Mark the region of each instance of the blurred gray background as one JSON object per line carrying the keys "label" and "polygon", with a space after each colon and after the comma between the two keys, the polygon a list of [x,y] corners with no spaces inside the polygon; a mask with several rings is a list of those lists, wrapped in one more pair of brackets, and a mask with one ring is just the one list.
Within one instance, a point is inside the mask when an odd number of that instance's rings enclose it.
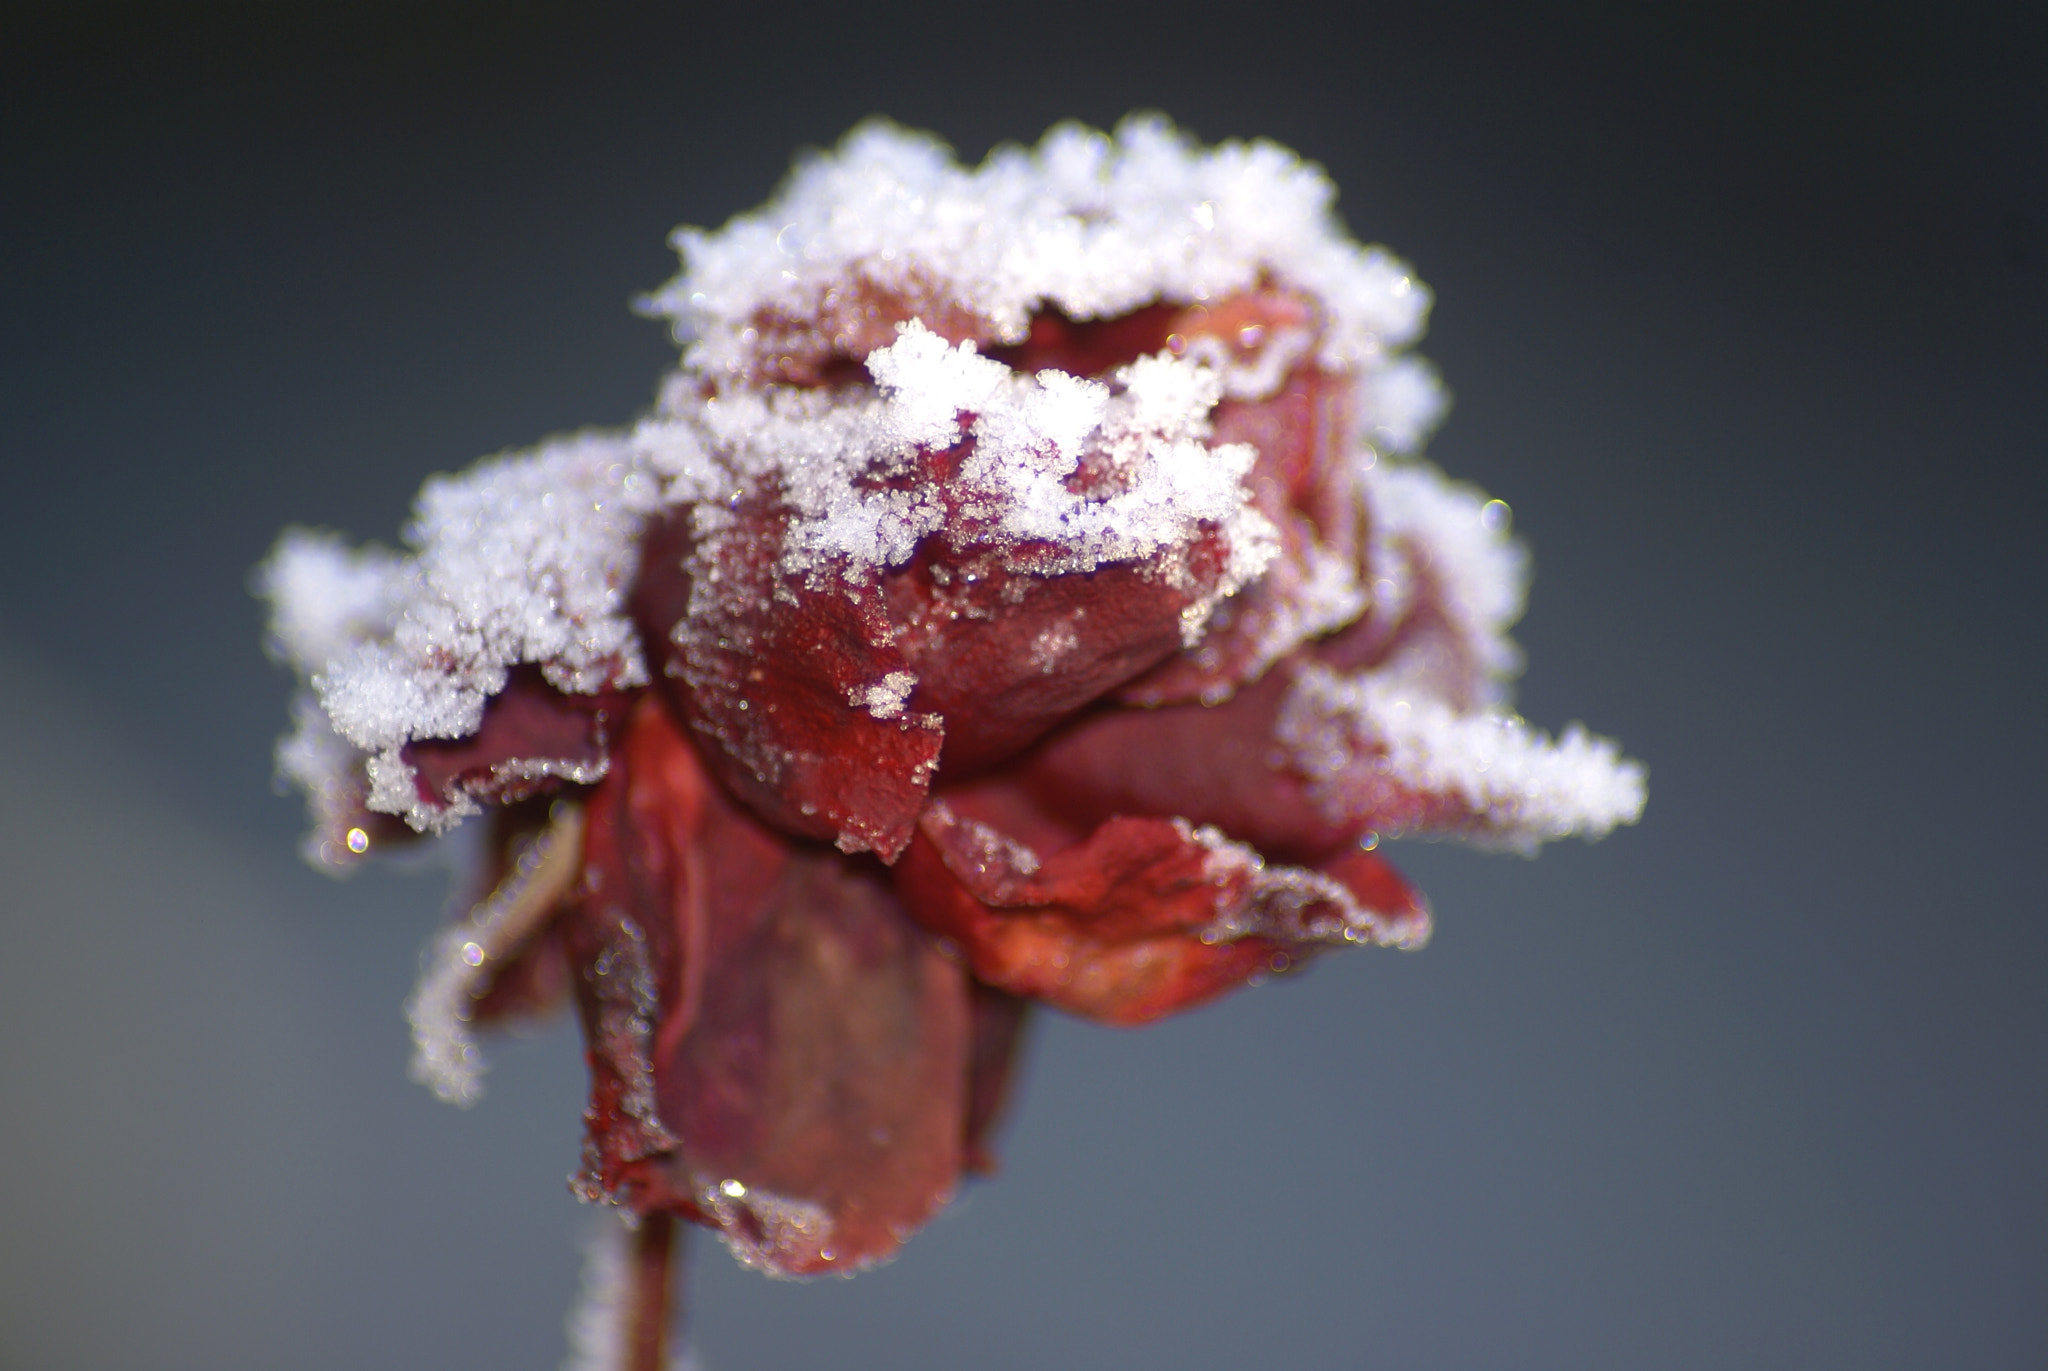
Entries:
{"label": "blurred gray background", "polygon": [[0,570],[0,1365],[10,1371],[555,1366],[587,1218],[562,1185],[577,1155],[582,1065],[565,1029],[500,1047],[484,1104],[459,1113],[407,1081],[402,1003],[446,878],[376,870],[337,885],[296,863],[300,810],[268,781],[289,685],[263,657],[246,573],[289,520],[392,539],[423,476],[560,430],[641,412],[672,348],[627,302],[673,270],[664,234],[758,204],[791,156],[876,111],[941,132],[969,159],[1056,121],[1162,108],[1205,138],[1270,135],[1329,167],[1352,230],[1406,254],[1439,295],[1428,342],[1458,398],[1433,455],[1510,503],[1537,559],[1523,710],[1549,728],[1581,717],[1652,767],[1643,825],[1530,863],[1429,846],[1393,850],[1436,902],[1440,936],[1421,954],[1357,953],[1137,1035],[1046,1023],[997,1182],[979,1186],[887,1269],[844,1283],[772,1285],[698,1245],[694,1337],[709,1369],[2048,1367],[2048,902],[2043,893],[2042,523],[2048,402],[2048,176],[2041,21],[1972,7],[1530,8],[1036,4],[1020,7],[54,3],[0,9],[0,410],[7,510]]}

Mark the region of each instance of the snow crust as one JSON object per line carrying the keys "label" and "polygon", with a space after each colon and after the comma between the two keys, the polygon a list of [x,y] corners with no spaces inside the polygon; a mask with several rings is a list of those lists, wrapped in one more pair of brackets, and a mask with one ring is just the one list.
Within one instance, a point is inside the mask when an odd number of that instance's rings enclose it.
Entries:
{"label": "snow crust", "polygon": [[[953,345],[914,320],[867,360],[877,390],[851,399],[843,392],[779,389],[730,392],[702,401],[695,421],[741,485],[772,490],[791,513],[781,556],[784,572],[850,574],[907,563],[921,540],[958,518],[973,522],[979,542],[1010,551],[1029,545],[1028,570],[1041,574],[1085,573],[1107,563],[1146,560],[1195,538],[1205,524],[1223,528],[1232,549],[1223,595],[1257,577],[1278,550],[1277,531],[1251,504],[1243,480],[1258,456],[1248,444],[1207,445],[1209,415],[1224,393],[1220,373],[1204,363],[1165,354],[1143,358],[1119,370],[1111,385],[1050,370],[1027,376],[978,353],[972,341]],[[945,493],[930,483],[884,484],[909,475],[920,451],[948,448],[971,437],[973,447]],[[1089,456],[1105,458],[1117,488],[1105,495],[1075,494],[1067,483]]]}
{"label": "snow crust", "polygon": [[[1363,483],[1372,517],[1373,543],[1368,560],[1374,579],[1371,589],[1378,613],[1397,617],[1426,595],[1447,621],[1461,662],[1463,691],[1484,704],[1504,700],[1507,682],[1521,670],[1522,655],[1507,632],[1525,609],[1530,567],[1525,547],[1509,535],[1507,507],[1469,484],[1450,481],[1436,467],[1417,461],[1379,463],[1366,472]],[[1428,643],[1380,668],[1387,677],[1442,671],[1444,665],[1430,650],[1442,645]]]}
{"label": "snow crust", "polygon": [[[623,603],[638,561],[637,540],[643,521],[660,504],[661,488],[633,434],[591,432],[481,463],[459,476],[435,478],[423,488],[407,538],[413,554],[351,553],[319,535],[288,533],[257,578],[273,604],[273,639],[307,678],[335,734],[366,758],[370,808],[403,816],[418,829],[440,829],[462,815],[464,806],[438,807],[421,802],[399,749],[415,739],[465,737],[478,729],[485,701],[504,686],[510,666],[535,661],[553,687],[574,694],[646,684],[644,655]],[[330,743],[303,727],[280,757],[281,770],[299,779],[325,784],[339,755]]]}
{"label": "snow crust", "polygon": [[1459,836],[1530,853],[1544,841],[1574,836],[1592,839],[1639,818],[1646,799],[1646,773],[1641,764],[1621,758],[1617,744],[1573,725],[1554,741],[1513,714],[1494,711],[1467,713],[1369,673],[1349,677],[1314,665],[1298,675],[1283,706],[1276,736],[1292,752],[1295,765],[1319,787],[1324,806],[1342,815],[1360,769],[1386,776],[1411,791],[1456,800],[1479,824],[1448,826]]}
{"label": "snow crust", "polygon": [[686,227],[673,236],[685,268],[644,302],[648,311],[669,318],[685,350],[685,371],[711,377],[741,375],[755,358],[767,319],[814,319],[851,282],[909,301],[945,302],[976,316],[999,342],[1021,342],[1034,312],[1051,306],[1080,321],[1113,317],[1154,302],[1200,304],[1274,280],[1312,295],[1328,314],[1319,356],[1325,365],[1360,377],[1368,429],[1384,429],[1393,447],[1413,446],[1442,407],[1431,376],[1412,367],[1373,384],[1394,353],[1421,335],[1432,298],[1404,263],[1383,249],[1355,244],[1332,213],[1335,188],[1319,167],[1266,140],[1202,147],[1157,115],[1132,117],[1110,135],[1072,123],[1058,126],[1036,148],[1000,147],[979,168],[961,168],[939,140],[878,119],[859,126],[833,151],[803,160],[772,201],[713,232]]}

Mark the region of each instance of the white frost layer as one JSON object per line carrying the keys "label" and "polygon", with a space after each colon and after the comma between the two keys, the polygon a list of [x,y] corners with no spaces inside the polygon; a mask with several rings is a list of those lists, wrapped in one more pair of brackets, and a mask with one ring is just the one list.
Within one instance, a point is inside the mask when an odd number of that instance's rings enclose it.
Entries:
{"label": "white frost layer", "polygon": [[404,560],[381,547],[350,548],[336,535],[297,528],[285,531],[271,555],[256,571],[253,589],[271,602],[270,647],[305,676],[315,674],[360,639],[387,633],[405,593],[408,576]]}
{"label": "white frost layer", "polygon": [[1363,766],[1378,770],[1411,791],[1452,798],[1481,822],[1481,832],[1461,834],[1526,852],[1549,840],[1578,835],[1592,840],[1639,818],[1646,799],[1646,772],[1641,764],[1621,758],[1617,744],[1572,724],[1555,742],[1513,715],[1488,712],[1469,715],[1370,674],[1346,678],[1321,667],[1309,667],[1293,683],[1276,728],[1276,738],[1292,751],[1296,766],[1339,805],[1346,775]]}
{"label": "white frost layer", "polygon": [[519,952],[551,917],[581,868],[582,813],[574,804],[557,803],[549,826],[517,853],[505,878],[467,917],[441,930],[424,954],[421,976],[405,1008],[415,1046],[409,1074],[445,1101],[467,1107],[482,1097],[483,1058],[469,1023],[474,1002],[508,960]]}
{"label": "white frost layer", "polygon": [[674,237],[685,270],[650,298],[648,308],[673,320],[689,370],[716,376],[744,371],[753,338],[746,332],[763,312],[812,317],[829,291],[856,278],[908,298],[947,298],[987,321],[1002,342],[1022,341],[1032,314],[1048,304],[1079,320],[1111,318],[1156,301],[1193,304],[1248,290],[1267,278],[1307,291],[1329,312],[1322,359],[1334,367],[1369,371],[1421,333],[1431,298],[1401,260],[1351,241],[1331,211],[1335,190],[1320,168],[1265,140],[1203,148],[1156,116],[1127,119],[1112,136],[1071,123],[1054,128],[1035,149],[1000,147],[978,169],[962,169],[939,140],[877,120],[854,129],[833,152],[802,161],[771,203],[712,232],[682,229]]}
{"label": "white frost layer", "polygon": [[[1508,534],[1508,508],[1468,484],[1452,482],[1429,463],[1381,463],[1363,475],[1372,519],[1372,591],[1382,614],[1399,615],[1415,595],[1432,594],[1476,671],[1477,695],[1493,703],[1501,699],[1501,682],[1519,672],[1522,654],[1506,632],[1524,611],[1529,578],[1526,548]],[[1398,659],[1384,669],[1387,675],[1399,675],[1404,665]]]}
{"label": "white frost layer", "polygon": [[[951,487],[986,539],[1000,548],[1034,544],[1031,569],[1042,574],[1090,571],[1104,564],[1148,560],[1194,539],[1206,524],[1223,530],[1232,551],[1221,596],[1256,578],[1278,551],[1277,531],[1251,504],[1243,481],[1257,457],[1249,444],[1206,445],[1210,414],[1222,396],[1222,381],[1213,367],[1167,354],[1139,359],[1117,373],[1114,386],[1049,370],[1027,376],[912,322],[867,360],[877,393],[854,398],[844,392],[775,390],[731,392],[704,402],[699,417],[708,446],[725,456],[737,481],[773,489],[790,510],[782,569],[798,573],[897,566],[909,561],[919,540],[942,529],[949,512],[933,486],[886,490],[875,481],[907,473],[917,452],[975,440]],[[1115,487],[1100,495],[1076,495],[1065,484],[1086,458],[1106,459]],[[1059,550],[1051,560],[1039,554],[1045,544]]]}
{"label": "white frost layer", "polygon": [[646,684],[648,672],[624,603],[637,562],[637,538],[645,516],[660,504],[660,483],[644,466],[638,435],[586,433],[427,483],[407,538],[417,551],[409,558],[346,553],[332,540],[289,534],[258,577],[274,604],[273,635],[310,680],[337,734],[369,757],[370,808],[405,816],[418,828],[442,828],[460,813],[420,804],[398,750],[414,739],[463,737],[477,730],[486,698],[503,688],[511,666],[537,662],[551,686],[578,694]]}

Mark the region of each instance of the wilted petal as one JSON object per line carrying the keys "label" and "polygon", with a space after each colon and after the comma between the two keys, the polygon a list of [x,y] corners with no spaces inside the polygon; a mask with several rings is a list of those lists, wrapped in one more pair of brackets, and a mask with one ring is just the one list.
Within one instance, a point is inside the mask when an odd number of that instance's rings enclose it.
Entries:
{"label": "wilted petal", "polygon": [[783,1275],[849,1272],[888,1256],[952,1197],[961,1170],[970,1031],[965,977],[905,917],[879,876],[824,857],[793,860],[751,939],[714,969],[695,1028],[656,1069],[661,1110],[681,1140],[671,1167],[675,1188],[687,1188],[743,1261]]}
{"label": "wilted petal", "polygon": [[996,557],[921,555],[910,567],[887,578],[887,596],[900,641],[918,681],[910,705],[944,720],[943,768],[948,776],[962,777],[1012,756],[1070,715],[1172,654],[1182,646],[1184,609],[1220,581],[1226,554],[1219,538],[1198,538],[1166,566],[1115,564],[1081,575],[1043,576],[1008,571]]}
{"label": "wilted petal", "polygon": [[481,803],[503,806],[557,789],[562,784],[594,785],[607,772],[609,737],[632,697],[611,689],[592,694],[569,694],[553,688],[536,665],[513,668],[503,689],[486,702],[478,730],[463,738],[414,741],[405,745],[400,755],[413,772],[420,806],[466,813]]}
{"label": "wilted petal", "polygon": [[[1014,994],[1026,995],[1103,1022],[1134,1025],[1207,1001],[1267,972],[1288,970],[1324,945],[1359,940],[1397,942],[1417,939],[1426,928],[1426,916],[1404,886],[1383,910],[1362,905],[1351,885],[1319,873],[1291,867],[1268,868],[1253,850],[1180,819],[1118,817],[1107,821],[1080,843],[1045,857],[985,822],[962,816],[943,800],[933,801],[894,876],[909,909],[927,927],[956,943],[978,978]],[[1361,878],[1357,888],[1383,899],[1391,890]]]}
{"label": "wilted petal", "polygon": [[951,1197],[961,1166],[970,1029],[964,976],[908,921],[877,875],[827,853],[795,850],[723,798],[662,706],[652,701],[636,713],[612,778],[593,795],[583,911],[565,928],[565,942],[580,968],[593,1078],[586,1188],[641,1210],[671,1209],[718,1226],[743,1259],[784,1275],[849,1270],[887,1255]]}
{"label": "wilted petal", "polygon": [[1024,800],[1045,820],[1084,832],[1118,814],[1177,814],[1198,825],[1212,825],[1276,859],[1313,864],[1354,843],[1371,825],[1370,816],[1331,810],[1317,801],[1309,781],[1274,735],[1279,713],[1300,663],[1289,660],[1221,705],[1184,704],[1153,709],[1112,709],[1091,713],[1048,739],[999,778],[1014,792],[1002,802],[1013,809]]}
{"label": "wilted petal", "polygon": [[907,842],[944,738],[938,720],[905,708],[916,679],[895,638],[873,576],[861,587],[811,585],[777,567],[780,515],[750,504],[703,548],[684,510],[651,523],[632,604],[663,692],[704,741],[706,758],[726,784],[759,814],[786,832],[833,841],[849,852],[872,850],[891,857]]}

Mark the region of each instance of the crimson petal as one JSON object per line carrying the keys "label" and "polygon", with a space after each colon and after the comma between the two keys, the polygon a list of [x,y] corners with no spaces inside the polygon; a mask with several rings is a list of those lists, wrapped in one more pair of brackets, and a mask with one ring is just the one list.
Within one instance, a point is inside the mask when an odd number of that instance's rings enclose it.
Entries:
{"label": "crimson petal", "polygon": [[631,697],[613,690],[585,696],[561,692],[548,684],[537,665],[514,667],[503,689],[487,701],[478,731],[464,738],[413,741],[404,747],[402,757],[414,770],[419,799],[434,809],[460,808],[466,800],[504,805],[554,790],[565,782],[589,785],[606,774],[610,733]]}
{"label": "crimson petal", "polygon": [[1269,972],[1289,970],[1325,945],[1366,940],[1411,945],[1427,934],[1427,913],[1397,876],[1353,863],[1349,880],[1291,867],[1268,868],[1253,850],[1183,820],[1114,816],[1080,843],[1044,857],[999,830],[936,799],[920,821],[919,834],[894,873],[907,907],[929,928],[956,943],[978,979],[1108,1024],[1139,1024],[1207,1001]]}
{"label": "crimson petal", "polygon": [[873,870],[789,845],[734,806],[715,788],[659,700],[636,710],[612,777],[591,797],[586,855],[587,889],[563,939],[579,969],[593,1080],[584,1190],[647,1212],[671,1210],[721,1229],[743,1260],[789,1276],[852,1270],[886,1256],[951,1197],[961,1168],[970,1032],[965,976],[910,923]]}

